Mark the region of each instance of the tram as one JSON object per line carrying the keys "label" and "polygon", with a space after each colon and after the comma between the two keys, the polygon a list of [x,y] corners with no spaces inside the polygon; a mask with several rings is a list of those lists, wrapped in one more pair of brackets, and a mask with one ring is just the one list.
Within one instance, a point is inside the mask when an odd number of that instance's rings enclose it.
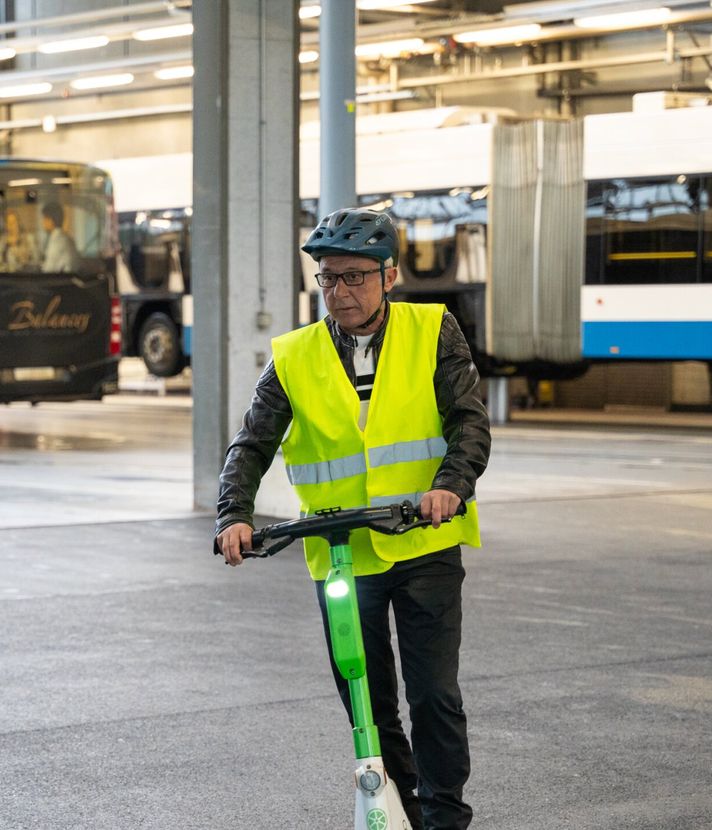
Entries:
{"label": "tram", "polygon": [[[411,299],[445,302],[459,320],[483,375],[524,375],[532,379],[574,377],[592,361],[712,360],[712,107],[594,115],[584,118],[580,189],[581,239],[577,239],[576,222],[554,241],[553,259],[569,257],[578,300],[567,313],[576,315],[577,351],[560,360],[500,355],[492,345],[493,318],[488,303],[493,293],[493,173],[497,173],[493,137],[501,119],[475,109],[454,107],[361,117],[357,122],[357,185],[359,203],[390,211],[401,233],[402,253],[397,295]],[[190,154],[101,161],[113,175],[123,238],[139,239],[141,227],[148,256],[165,230],[171,241],[158,246],[164,274],[156,265],[153,281],[154,302],[161,285],[174,301],[178,295],[167,289],[177,261],[188,267],[189,224],[192,200],[192,159]],[[318,220],[319,164],[318,124],[303,124],[300,147],[301,216],[305,235]],[[549,269],[539,274],[541,296],[558,303],[558,286],[547,286]],[[188,321],[175,319],[176,330],[190,333]],[[304,259],[304,274],[312,274],[312,263]],[[305,297],[317,289],[305,282]],[[170,245],[179,246],[173,256],[166,254]]]}

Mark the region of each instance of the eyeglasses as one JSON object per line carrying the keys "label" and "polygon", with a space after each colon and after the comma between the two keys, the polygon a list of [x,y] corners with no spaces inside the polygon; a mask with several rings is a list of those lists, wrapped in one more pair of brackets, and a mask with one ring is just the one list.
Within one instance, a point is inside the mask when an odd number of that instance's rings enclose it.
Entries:
{"label": "eyeglasses", "polygon": [[315,277],[320,287],[327,288],[332,288],[336,286],[338,280],[341,279],[346,286],[357,286],[364,283],[366,275],[372,273],[380,271],[379,268],[360,271],[351,271],[339,274],[323,272],[315,273]]}

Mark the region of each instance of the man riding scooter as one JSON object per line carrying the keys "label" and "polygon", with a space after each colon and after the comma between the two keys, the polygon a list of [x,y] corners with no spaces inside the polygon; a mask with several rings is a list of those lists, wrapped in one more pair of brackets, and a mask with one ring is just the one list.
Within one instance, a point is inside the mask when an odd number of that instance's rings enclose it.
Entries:
{"label": "man riding scooter", "polygon": [[[242,551],[252,550],[254,499],[261,480],[281,443],[288,474],[306,516],[337,505],[343,509],[413,501],[432,528],[418,528],[403,536],[382,536],[362,528],[352,534],[353,563],[375,722],[380,735],[385,768],[396,785],[413,829],[458,830],[469,826],[473,813],[462,797],[469,770],[467,728],[457,676],[461,629],[462,544],[480,545],[474,496],[475,484],[486,468],[490,449],[489,422],[479,395],[479,377],[459,325],[443,305],[390,303],[387,297],[397,278],[399,238],[389,215],[366,209],[344,209],[328,215],[311,234],[303,249],[319,263],[317,277],[329,315],[322,321],[274,338],[273,357],[258,381],[250,408],[228,451],[220,482],[216,545],[231,566],[242,563]],[[328,543],[321,538],[305,539],[306,558],[326,624],[324,583],[330,564]],[[397,679],[389,626],[389,608],[393,609],[405,690],[410,709],[412,748],[405,736],[398,711]],[[339,693],[353,723],[348,686],[331,657]],[[439,526],[464,506],[465,518]]]}

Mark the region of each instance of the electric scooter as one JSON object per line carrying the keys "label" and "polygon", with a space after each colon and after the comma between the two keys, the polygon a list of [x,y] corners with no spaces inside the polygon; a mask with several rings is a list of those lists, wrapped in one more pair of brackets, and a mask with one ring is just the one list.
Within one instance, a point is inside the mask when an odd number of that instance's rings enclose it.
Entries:
{"label": "electric scooter", "polygon": [[[422,518],[418,508],[408,501],[388,506],[348,509],[330,508],[305,518],[267,526],[253,533],[253,551],[243,551],[243,557],[263,558],[273,555],[299,538],[318,536],[325,538],[329,543],[331,565],[324,586],[333,656],[340,673],[348,681],[353,717],[353,736],[356,760],[355,780],[356,784],[355,830],[411,830],[411,825],[404,810],[395,784],[388,776],[382,760],[378,729],[374,724],[367,676],[365,653],[352,562],[352,550],[349,542],[350,532],[358,528],[365,528],[389,535],[400,535],[417,527],[429,526],[431,522]],[[465,506],[461,505],[456,514],[465,515]]]}

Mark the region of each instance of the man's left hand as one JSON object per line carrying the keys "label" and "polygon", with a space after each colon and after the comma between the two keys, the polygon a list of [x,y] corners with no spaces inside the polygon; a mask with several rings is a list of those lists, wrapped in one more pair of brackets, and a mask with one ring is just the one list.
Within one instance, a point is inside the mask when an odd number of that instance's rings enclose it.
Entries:
{"label": "man's left hand", "polygon": [[442,489],[434,489],[425,493],[420,502],[420,506],[421,514],[424,519],[430,519],[432,523],[432,527],[437,529],[440,525],[443,519],[452,519],[461,503],[461,498],[453,492]]}

